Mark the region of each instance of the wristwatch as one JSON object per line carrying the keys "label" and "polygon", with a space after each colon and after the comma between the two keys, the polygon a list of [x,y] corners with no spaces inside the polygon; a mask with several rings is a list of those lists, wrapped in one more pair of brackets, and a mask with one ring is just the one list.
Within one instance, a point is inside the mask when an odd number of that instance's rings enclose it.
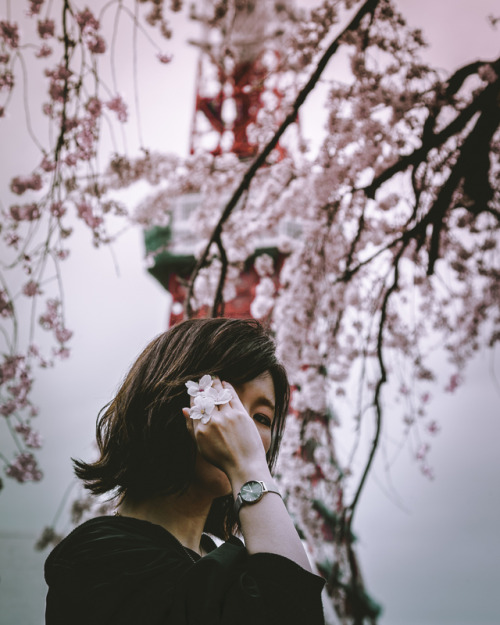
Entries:
{"label": "wristwatch", "polygon": [[278,494],[281,498],[281,494],[276,490],[269,489],[263,481],[250,480],[243,484],[235,500],[234,507],[235,514],[238,515],[240,508],[245,504],[255,504],[267,493],[273,493]]}

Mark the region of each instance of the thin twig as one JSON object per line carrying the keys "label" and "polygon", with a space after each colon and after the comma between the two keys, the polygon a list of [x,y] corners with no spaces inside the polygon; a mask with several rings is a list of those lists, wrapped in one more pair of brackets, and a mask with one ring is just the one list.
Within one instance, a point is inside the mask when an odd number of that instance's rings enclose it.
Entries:
{"label": "thin twig", "polygon": [[407,246],[402,245],[394,260],[394,279],[392,284],[386,291],[381,308],[381,314],[377,342],[377,357],[380,369],[380,376],[376,386],[374,397],[374,405],[376,412],[375,434],[371,446],[370,453],[357,489],[351,504],[346,509],[346,524],[347,536],[350,533],[355,510],[372,464],[378,447],[382,425],[381,390],[387,379],[386,370],[383,355],[383,336],[389,299],[394,291],[398,289],[399,273],[399,261]]}

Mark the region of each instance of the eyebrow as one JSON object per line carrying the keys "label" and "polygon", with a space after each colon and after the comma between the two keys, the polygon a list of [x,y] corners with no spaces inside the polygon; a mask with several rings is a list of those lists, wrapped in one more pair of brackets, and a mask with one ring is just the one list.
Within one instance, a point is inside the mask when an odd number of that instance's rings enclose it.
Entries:
{"label": "eyebrow", "polygon": [[268,397],[264,396],[258,396],[253,403],[255,407],[256,406],[263,405],[269,408],[273,411],[274,414],[275,410],[275,405]]}

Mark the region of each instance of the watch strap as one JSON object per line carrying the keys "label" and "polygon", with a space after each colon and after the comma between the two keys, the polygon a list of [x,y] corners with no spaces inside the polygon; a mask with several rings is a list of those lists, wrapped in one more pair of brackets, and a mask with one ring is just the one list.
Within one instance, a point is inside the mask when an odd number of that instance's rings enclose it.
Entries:
{"label": "watch strap", "polygon": [[242,487],[251,482],[258,482],[262,487],[262,492],[261,496],[257,499],[253,501],[246,501],[242,498],[241,493],[241,489],[236,498],[234,504],[234,512],[237,517],[241,508],[244,504],[251,505],[258,503],[266,493],[274,493],[282,497],[281,493],[276,490],[268,488],[264,481],[256,480],[249,480],[242,485]]}

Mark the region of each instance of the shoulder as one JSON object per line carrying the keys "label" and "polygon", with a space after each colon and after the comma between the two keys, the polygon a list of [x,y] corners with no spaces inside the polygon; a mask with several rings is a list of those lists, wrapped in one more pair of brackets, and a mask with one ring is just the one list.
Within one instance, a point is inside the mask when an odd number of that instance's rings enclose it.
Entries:
{"label": "shoulder", "polygon": [[181,547],[173,536],[162,527],[148,522],[131,518],[106,516],[92,519],[77,527],[55,547],[46,560],[45,571],[48,584],[52,572],[62,569],[84,572],[91,571],[97,574],[116,571],[122,574],[133,571],[138,574],[146,567],[151,574],[151,569],[157,568],[174,567],[176,563],[182,564],[186,559]]}

